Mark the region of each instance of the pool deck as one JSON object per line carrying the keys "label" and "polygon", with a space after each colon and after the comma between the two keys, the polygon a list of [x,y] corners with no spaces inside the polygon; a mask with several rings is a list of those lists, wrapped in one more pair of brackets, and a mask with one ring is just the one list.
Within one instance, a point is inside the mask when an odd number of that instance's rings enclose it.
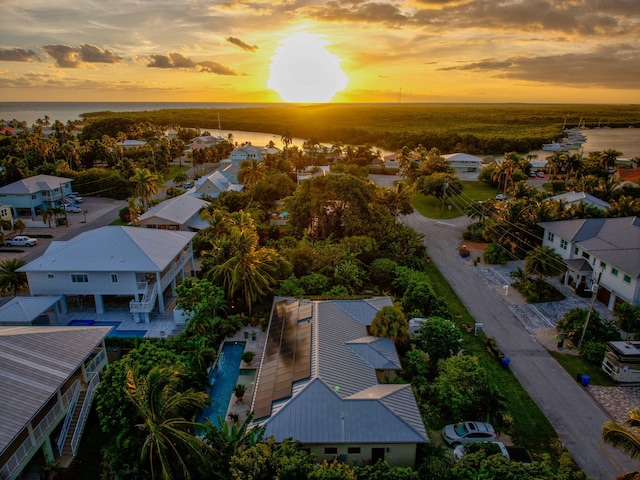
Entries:
{"label": "pool deck", "polygon": [[[235,395],[232,395],[225,418],[230,427],[233,423],[228,414],[234,414],[238,415],[238,422],[241,424],[246,420],[251,408],[258,371],[263,354],[264,348],[267,338],[267,333],[258,326],[254,327],[248,326],[242,329],[234,335],[225,338],[224,342],[246,342],[245,351],[252,351],[257,354],[249,365],[241,361],[240,370],[253,370],[255,375],[240,375],[238,378],[238,383],[246,384],[247,388],[245,394],[241,402],[237,402]],[[251,335],[254,331],[257,339],[253,340]],[[249,332],[249,337],[245,339],[245,332]]]}
{"label": "pool deck", "polygon": [[173,334],[177,335],[184,327],[175,323],[172,314],[151,313],[149,323],[142,322],[138,323],[133,320],[133,315],[129,312],[125,310],[119,311],[111,311],[99,314],[92,310],[74,310],[60,316],[61,324],[66,325],[73,320],[93,320],[97,322],[121,322],[116,330],[148,330],[143,338],[165,338]]}

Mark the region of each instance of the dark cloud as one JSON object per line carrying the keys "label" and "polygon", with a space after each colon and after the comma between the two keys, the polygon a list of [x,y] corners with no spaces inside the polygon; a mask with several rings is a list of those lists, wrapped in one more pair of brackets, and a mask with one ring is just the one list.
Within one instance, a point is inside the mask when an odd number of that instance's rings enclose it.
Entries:
{"label": "dark cloud", "polygon": [[504,60],[497,60],[489,59],[455,66],[440,68],[439,70],[449,70],[468,71],[486,75],[496,78],[530,81],[581,88],[593,87],[621,89],[637,89],[640,76],[640,51],[629,45],[620,45],[616,47],[610,46],[593,52],[529,57],[515,57]]}
{"label": "dark cloud", "polygon": [[241,40],[241,39],[233,37],[228,37],[227,36],[226,41],[241,48],[246,51],[253,52],[257,51],[260,48],[256,45],[250,45]]}
{"label": "dark cloud", "polygon": [[350,2],[330,1],[324,6],[309,9],[310,17],[320,20],[341,22],[348,21],[352,22],[375,23],[390,25],[400,24],[410,19],[395,5],[386,3],[370,2]]}
{"label": "dark cloud", "polygon": [[234,76],[239,75],[235,71],[219,63],[211,61],[204,61],[196,63],[200,67],[200,71],[207,73],[211,73],[219,75]]}
{"label": "dark cloud", "polygon": [[64,45],[43,45],[39,47],[55,60],[56,65],[61,68],[80,68],[83,64],[96,63],[104,63],[111,64],[121,62],[121,57],[108,50],[104,50],[96,46],[87,44],[82,44],[77,48]]}
{"label": "dark cloud", "polygon": [[151,55],[152,62],[147,67],[154,68],[162,68],[166,69],[177,68],[193,68],[197,65],[194,61],[186,57],[179,53],[174,52],[167,55]]}
{"label": "dark cloud", "polygon": [[30,62],[35,60],[39,60],[39,58],[35,52],[31,50],[26,50],[21,48],[17,48],[9,49],[0,48],[0,61],[25,62]]}

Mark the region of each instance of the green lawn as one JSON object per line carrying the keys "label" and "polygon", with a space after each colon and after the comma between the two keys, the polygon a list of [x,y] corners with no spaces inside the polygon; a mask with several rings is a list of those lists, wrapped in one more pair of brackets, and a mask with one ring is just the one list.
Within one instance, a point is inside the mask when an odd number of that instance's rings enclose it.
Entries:
{"label": "green lawn", "polygon": [[[411,205],[422,215],[429,218],[438,218],[447,219],[456,218],[466,214],[464,210],[469,203],[473,201],[483,201],[495,197],[497,192],[494,187],[489,186],[483,182],[477,181],[463,181],[463,190],[460,195],[454,196],[447,200],[443,210],[441,201],[432,196],[427,196],[420,194],[416,194],[411,197]],[[450,209],[446,204],[452,205]]]}
{"label": "green lawn", "polygon": [[478,357],[489,373],[498,390],[502,393],[507,402],[507,410],[514,420],[511,434],[514,444],[523,446],[535,453],[556,453],[554,447],[557,443],[557,434],[545,416],[528,394],[510,370],[503,368],[495,357],[489,353],[486,347],[486,336],[482,333],[476,336],[472,333],[467,333],[463,326],[467,323],[475,323],[474,319],[451,288],[433,262],[429,262],[427,269],[435,290],[438,295],[446,304],[454,317],[454,323],[460,328],[465,344],[464,348],[467,353]]}
{"label": "green lawn", "polygon": [[163,176],[163,182],[166,183],[166,182],[171,180],[176,176],[181,173],[183,173],[187,171],[190,167],[187,165],[172,165],[174,164],[170,165],[169,169]]}
{"label": "green lawn", "polygon": [[590,383],[594,385],[605,386],[613,386],[618,385],[604,373],[599,365],[596,365],[581,357],[576,355],[564,354],[553,351],[548,351],[568,373],[574,378],[576,378],[578,374],[584,374],[590,376]]}

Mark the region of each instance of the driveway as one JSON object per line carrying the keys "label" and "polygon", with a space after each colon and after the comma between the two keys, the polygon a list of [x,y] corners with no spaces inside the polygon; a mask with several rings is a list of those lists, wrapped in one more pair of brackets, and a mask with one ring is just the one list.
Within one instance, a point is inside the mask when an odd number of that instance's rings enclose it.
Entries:
{"label": "driveway", "polygon": [[[401,219],[405,224],[425,235],[425,242],[430,256],[476,321],[482,323],[487,336],[495,338],[500,348],[511,360],[510,367],[520,382],[547,417],[555,429],[561,442],[570,450],[579,466],[591,477],[598,479],[612,479],[622,473],[640,468],[638,464],[601,441],[601,426],[610,418],[601,407],[574,378],[565,371],[534,338],[532,331],[539,327],[529,323],[529,331],[502,298],[502,289],[489,286],[482,274],[482,270],[465,263],[458,254],[458,248],[462,242],[462,234],[468,222],[467,216],[445,221],[428,219],[415,212]],[[549,327],[544,320],[538,319],[541,328]],[[527,320],[530,314],[525,309],[521,315]],[[494,280],[498,286],[502,279],[498,277]]]}

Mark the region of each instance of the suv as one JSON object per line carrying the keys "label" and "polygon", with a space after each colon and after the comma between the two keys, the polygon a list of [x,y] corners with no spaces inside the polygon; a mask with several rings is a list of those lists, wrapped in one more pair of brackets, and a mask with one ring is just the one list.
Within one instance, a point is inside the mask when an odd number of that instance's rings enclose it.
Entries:
{"label": "suv", "polygon": [[5,246],[25,246],[30,247],[34,246],[38,243],[36,239],[31,238],[27,236],[18,236],[5,240]]}
{"label": "suv", "polygon": [[475,442],[483,442],[497,440],[499,436],[492,425],[486,422],[472,421],[465,421],[455,424],[446,425],[443,429],[442,434],[443,438],[447,444],[454,447],[458,445]]}

